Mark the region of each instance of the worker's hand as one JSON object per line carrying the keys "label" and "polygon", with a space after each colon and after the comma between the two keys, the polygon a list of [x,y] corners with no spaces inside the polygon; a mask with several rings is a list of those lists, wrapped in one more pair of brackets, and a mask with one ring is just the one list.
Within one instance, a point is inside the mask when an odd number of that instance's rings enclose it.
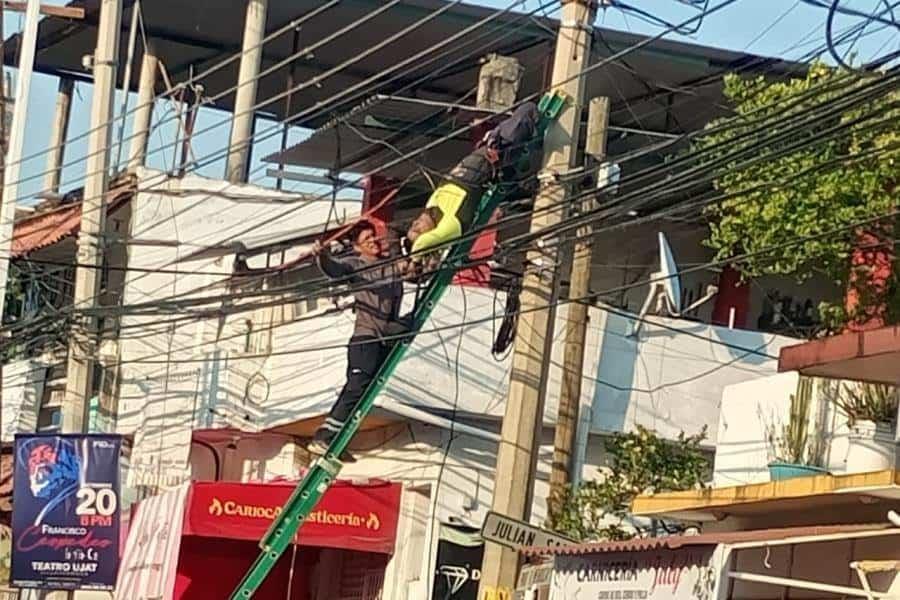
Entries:
{"label": "worker's hand", "polygon": [[414,281],[421,277],[423,272],[422,265],[418,260],[412,259],[407,261],[403,268],[403,278],[408,281]]}
{"label": "worker's hand", "polygon": [[426,257],[424,267],[427,272],[433,273],[440,269],[441,263],[441,253],[432,253]]}
{"label": "worker's hand", "polygon": [[312,256],[318,256],[324,251],[324,247],[320,241],[316,240],[313,244],[311,251]]}

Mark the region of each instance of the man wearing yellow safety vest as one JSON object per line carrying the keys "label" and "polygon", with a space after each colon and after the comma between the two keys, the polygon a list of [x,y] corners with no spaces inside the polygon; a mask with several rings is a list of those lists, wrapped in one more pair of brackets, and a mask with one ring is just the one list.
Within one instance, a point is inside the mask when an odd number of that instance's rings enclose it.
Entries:
{"label": "man wearing yellow safety vest", "polygon": [[450,173],[444,182],[433,191],[423,212],[414,219],[408,229],[406,237],[411,244],[412,261],[419,271],[428,249],[437,248],[460,237],[469,229],[474,219],[480,198],[489,184],[499,179],[507,179],[514,174],[517,155],[524,145],[531,141],[534,135],[538,113],[534,103],[525,103],[518,107],[513,114],[484,136],[475,151],[462,159]]}

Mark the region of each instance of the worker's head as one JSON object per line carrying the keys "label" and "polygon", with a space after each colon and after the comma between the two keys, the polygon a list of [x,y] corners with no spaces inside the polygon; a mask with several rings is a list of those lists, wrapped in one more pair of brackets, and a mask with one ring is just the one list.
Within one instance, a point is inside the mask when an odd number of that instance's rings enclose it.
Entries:
{"label": "worker's head", "polygon": [[383,252],[381,241],[378,236],[375,226],[370,221],[364,220],[356,224],[350,232],[350,238],[354,249],[361,257],[368,258],[379,258]]}
{"label": "worker's head", "polygon": [[428,207],[411,222],[406,235],[410,242],[414,242],[420,235],[434,229],[443,216],[441,209],[437,207]]}

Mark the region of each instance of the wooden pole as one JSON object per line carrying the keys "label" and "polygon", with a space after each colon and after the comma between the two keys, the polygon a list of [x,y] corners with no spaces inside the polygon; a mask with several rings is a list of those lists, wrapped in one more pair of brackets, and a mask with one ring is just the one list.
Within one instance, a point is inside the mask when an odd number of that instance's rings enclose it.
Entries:
{"label": "wooden pole", "polygon": [[[562,380],[555,433],[553,461],[551,468],[549,506],[551,514],[558,510],[568,485],[572,482],[573,450],[577,428],[583,375],[584,349],[588,319],[588,304],[582,300],[589,294],[591,277],[592,247],[590,236],[592,228],[588,225],[576,233],[577,239],[573,246],[567,315]],[[590,104],[586,146],[586,154],[593,157],[589,160],[602,161],[605,156],[606,138],[610,103],[608,97],[593,98]],[[579,212],[589,211],[595,201],[591,197],[583,200],[577,208]]]}

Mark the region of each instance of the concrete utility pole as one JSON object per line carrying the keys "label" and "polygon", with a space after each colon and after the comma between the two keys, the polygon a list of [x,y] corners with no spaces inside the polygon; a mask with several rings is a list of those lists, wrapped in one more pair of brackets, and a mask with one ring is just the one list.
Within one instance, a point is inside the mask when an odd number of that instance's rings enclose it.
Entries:
{"label": "concrete utility pole", "polygon": [[57,100],[51,132],[44,186],[44,191],[53,194],[58,193],[61,179],[61,175],[71,111],[72,97],[74,89],[74,80],[69,78],[59,78]]}
{"label": "concrete utility pole", "polygon": [[[567,317],[562,379],[555,434],[548,507],[556,508],[572,478],[571,470],[573,463],[572,451],[576,435],[583,374],[584,348],[588,318],[588,303],[583,300],[589,293],[591,277],[592,248],[591,239],[592,226],[587,225],[576,232],[577,238],[573,246]],[[610,101],[605,97],[593,98],[590,103],[586,145],[586,154],[599,163],[605,158],[605,153]],[[585,198],[579,205],[578,212],[585,212],[591,209],[594,203],[594,198]]]}
{"label": "concrete utility pole", "polygon": [[234,109],[226,168],[226,178],[233,183],[240,183],[245,181],[248,172],[253,124],[255,111],[251,110],[256,101],[258,78],[263,49],[261,44],[265,31],[268,0],[248,0],[242,51]]}
{"label": "concrete utility pole", "polygon": [[5,162],[2,198],[2,210],[0,210],[0,316],[5,311],[5,293],[8,277],[15,217],[15,211],[20,175],[20,163],[23,150],[28,107],[35,54],[38,24],[40,16],[40,0],[28,0],[25,17],[14,102],[14,109]]}
{"label": "concrete utility pole", "polygon": [[[3,68],[0,64],[0,134],[0,149],[3,153],[3,169],[0,173],[0,184],[2,184],[2,196],[0,196],[0,321],[5,310],[5,301],[11,254],[21,157],[23,152],[25,128],[27,119],[28,102],[35,54],[40,7],[39,0],[28,0],[20,46],[21,50],[19,61],[12,121],[10,131],[6,131],[7,105],[6,101],[8,92]],[[0,6],[0,38],[3,31],[3,6]],[[2,364],[0,364],[0,398],[2,395]],[[0,417],[0,436],[3,431],[3,423]],[[2,401],[0,401],[0,414],[2,414]],[[0,50],[4,44],[0,39]]]}
{"label": "concrete utility pole", "polygon": [[139,81],[137,103],[134,112],[133,128],[129,156],[128,169],[134,169],[145,164],[146,153],[154,105],[156,78],[159,66],[159,62],[153,47],[149,44],[144,48]]}
{"label": "concrete utility pole", "polygon": [[[493,510],[513,518],[527,520],[530,513],[536,467],[536,458],[541,430],[549,352],[553,328],[551,301],[559,253],[556,249],[530,250],[527,255],[527,271],[524,277],[521,298],[522,311],[515,344],[508,397],[498,450],[497,473],[492,506]],[[555,53],[551,87],[562,89],[570,96],[570,103],[557,122],[551,125],[545,137],[543,169],[546,174],[563,173],[573,168],[579,141],[579,127],[584,95],[584,77],[579,75],[590,59],[592,25],[596,11],[596,0],[562,0],[562,15]],[[518,552],[490,543],[485,548],[479,596],[482,600],[511,599],[519,565]],[[563,185],[552,179],[544,183],[535,201],[530,231],[538,232],[559,223],[563,215],[566,190]],[[547,269],[536,270],[533,265],[545,265]]]}
{"label": "concrete utility pole", "polygon": [[[89,144],[77,257],[78,265],[75,278],[74,303],[75,309],[89,309],[97,306],[100,278],[105,248],[104,234],[108,177],[113,111],[116,87],[116,77],[122,14],[122,0],[101,0],[97,45],[93,60],[94,87],[91,111]],[[93,377],[94,358],[96,343],[96,317],[75,317],[69,344],[66,393],[62,413],[62,430],[66,433],[78,433],[85,430]]]}

